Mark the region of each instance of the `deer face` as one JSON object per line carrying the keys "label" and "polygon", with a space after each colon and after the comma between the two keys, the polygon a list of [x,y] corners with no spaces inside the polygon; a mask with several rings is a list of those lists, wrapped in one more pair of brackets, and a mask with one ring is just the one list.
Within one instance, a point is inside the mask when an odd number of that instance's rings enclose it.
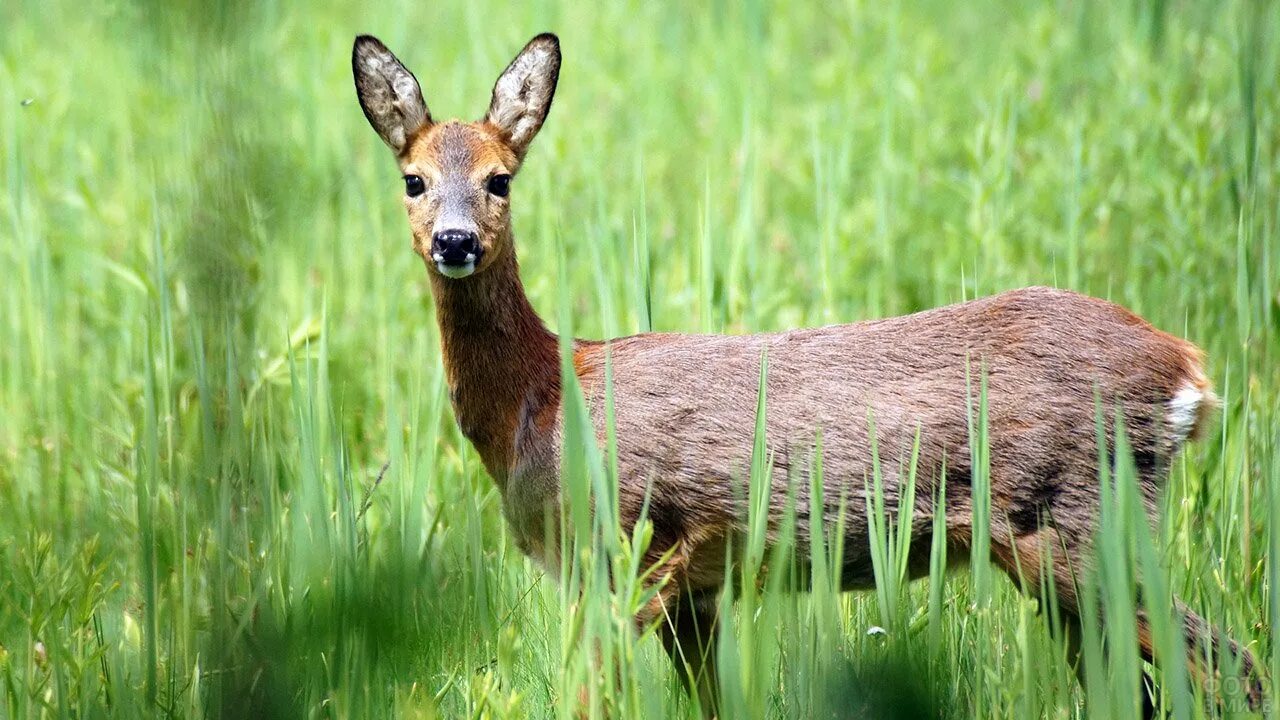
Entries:
{"label": "deer face", "polygon": [[404,199],[416,250],[433,270],[446,278],[461,279],[483,271],[505,252],[512,252],[509,207],[512,182],[533,139],[545,120],[555,91],[560,63],[558,39],[545,33],[533,38],[498,78],[486,116],[476,122],[433,121],[415,77],[378,39],[368,36],[357,37],[353,50],[353,70],[358,97],[368,121],[396,155],[404,180]]}

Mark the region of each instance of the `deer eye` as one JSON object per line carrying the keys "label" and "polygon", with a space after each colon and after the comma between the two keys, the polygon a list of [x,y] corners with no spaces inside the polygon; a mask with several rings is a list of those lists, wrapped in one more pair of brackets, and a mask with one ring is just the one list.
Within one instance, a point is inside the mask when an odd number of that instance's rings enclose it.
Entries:
{"label": "deer eye", "polygon": [[422,195],[425,191],[425,183],[422,177],[415,175],[406,175],[404,177],[406,192],[407,196],[414,197]]}
{"label": "deer eye", "polygon": [[488,192],[498,197],[507,197],[510,190],[511,175],[507,174],[496,174],[488,180],[487,187]]}

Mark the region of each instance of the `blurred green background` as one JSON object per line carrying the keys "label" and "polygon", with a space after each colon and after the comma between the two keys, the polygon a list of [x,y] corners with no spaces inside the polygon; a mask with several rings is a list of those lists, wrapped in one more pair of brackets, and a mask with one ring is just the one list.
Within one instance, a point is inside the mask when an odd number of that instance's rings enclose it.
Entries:
{"label": "blurred green background", "polygon": [[[481,116],[498,72],[531,35],[558,32],[565,57],[554,109],[512,190],[515,231],[527,291],[551,325],[593,337],[646,330],[758,332],[904,313],[1029,284],[1056,284],[1114,300],[1203,346],[1226,411],[1212,435],[1176,464],[1156,546],[1175,593],[1251,647],[1275,677],[1280,671],[1280,520],[1280,90],[1280,6],[1266,0],[1101,2],[672,2],[397,3],[7,0],[0,8],[0,591],[0,717],[574,717],[574,692],[594,672],[575,628],[586,612],[612,631],[617,688],[596,689],[589,715],[669,717],[694,714],[655,639],[626,636],[626,608],[607,588],[575,599],[521,556],[503,533],[497,493],[449,414],[425,269],[411,251],[394,160],[363,119],[350,81],[350,43],[357,33],[376,33],[415,71],[435,116]],[[874,594],[768,592],[721,637],[721,651],[741,658],[725,688],[737,717],[855,716],[1084,717],[1083,695],[1041,609],[1001,578],[986,605],[963,573],[914,585],[890,619]],[[1197,697],[1178,712],[1218,717],[1241,707]],[[1171,685],[1157,672],[1158,695],[1171,704]],[[936,596],[942,622],[923,615]]]}

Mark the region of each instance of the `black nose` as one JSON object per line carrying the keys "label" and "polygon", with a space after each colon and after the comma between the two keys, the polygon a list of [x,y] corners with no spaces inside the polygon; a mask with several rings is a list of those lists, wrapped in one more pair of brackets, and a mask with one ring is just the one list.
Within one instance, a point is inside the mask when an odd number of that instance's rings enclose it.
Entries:
{"label": "black nose", "polygon": [[432,251],[433,259],[447,265],[462,265],[469,261],[478,261],[481,252],[476,233],[468,230],[451,229],[437,232],[433,235]]}

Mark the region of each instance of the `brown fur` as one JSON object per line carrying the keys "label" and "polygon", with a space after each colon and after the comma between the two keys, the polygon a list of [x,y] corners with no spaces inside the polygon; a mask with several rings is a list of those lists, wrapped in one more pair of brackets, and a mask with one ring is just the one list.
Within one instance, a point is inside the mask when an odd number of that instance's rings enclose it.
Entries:
{"label": "brown fur", "polygon": [[[746,521],[742,487],[751,458],[761,358],[767,357],[765,437],[773,458],[771,530],[793,500],[798,516],[798,557],[804,559],[811,534],[831,527],[844,502],[845,587],[867,587],[873,584],[863,492],[871,470],[872,423],[890,511],[897,512],[901,468],[919,437],[918,490],[912,511],[912,573],[926,573],[937,486],[946,468],[946,528],[948,545],[964,556],[971,544],[969,423],[984,376],[989,404],[992,560],[1034,592],[1051,579],[1068,624],[1078,620],[1077,579],[1087,568],[1100,505],[1095,424],[1100,400],[1109,439],[1117,419],[1123,419],[1136,464],[1142,498],[1151,517],[1169,465],[1184,438],[1168,419],[1171,398],[1186,386],[1203,392],[1192,433],[1201,432],[1214,405],[1199,349],[1109,302],[1051,288],[1030,288],[896,318],[779,333],[733,336],[646,334],[604,341],[575,340],[573,362],[601,442],[605,436],[603,398],[611,391],[616,413],[620,516],[628,529],[635,525],[647,496],[655,532],[648,560],[661,564],[662,591],[637,620],[642,627],[663,617],[666,642],[677,662],[687,665],[709,703],[710,655],[699,652],[715,623],[713,598],[726,578],[725,548],[741,541]],[[455,280],[438,273],[427,252],[443,201],[431,192],[406,200],[415,249],[427,260],[454,414],[502,492],[505,516],[520,547],[537,558],[557,557],[546,524],[560,511],[560,346],[525,298],[512,241],[508,201],[484,194],[483,181],[497,172],[515,173],[549,106],[559,66],[558,43],[540,35],[513,62],[498,83],[485,121],[434,123],[415,129],[398,155],[403,173],[454,180],[453,200],[468,206],[485,252],[473,275]],[[817,435],[822,434],[825,504],[821,517],[809,517],[808,478]],[[1219,634],[1182,606],[1194,665],[1204,637]],[[365,110],[384,139],[399,132],[397,116]],[[361,98],[388,95],[356,66]],[[1143,654],[1155,655],[1145,610],[1137,617]],[[1252,656],[1231,642],[1252,678]],[[612,367],[613,386],[605,388],[605,365]]]}

